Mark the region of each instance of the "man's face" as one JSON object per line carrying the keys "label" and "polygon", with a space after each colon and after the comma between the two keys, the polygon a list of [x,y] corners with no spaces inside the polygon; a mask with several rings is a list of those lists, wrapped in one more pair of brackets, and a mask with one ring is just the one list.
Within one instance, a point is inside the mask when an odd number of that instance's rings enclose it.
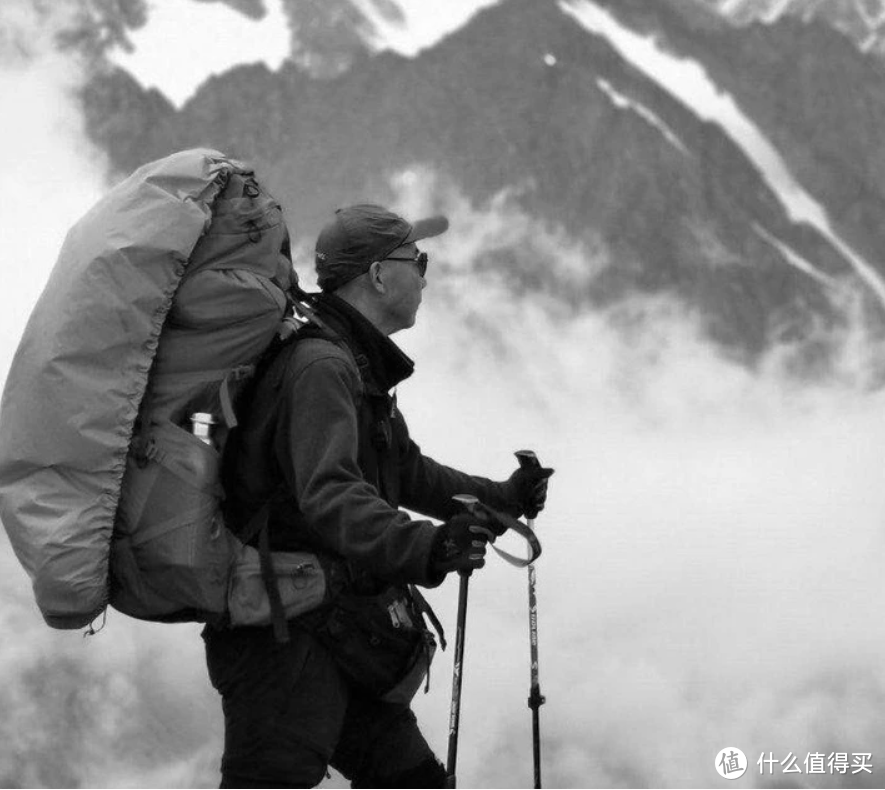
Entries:
{"label": "man's face", "polygon": [[389,325],[393,328],[391,333],[414,326],[416,315],[422,299],[422,292],[427,282],[422,272],[427,260],[422,265],[418,260],[418,249],[416,243],[409,243],[396,249],[382,262],[384,283],[386,287],[384,295],[384,306]]}

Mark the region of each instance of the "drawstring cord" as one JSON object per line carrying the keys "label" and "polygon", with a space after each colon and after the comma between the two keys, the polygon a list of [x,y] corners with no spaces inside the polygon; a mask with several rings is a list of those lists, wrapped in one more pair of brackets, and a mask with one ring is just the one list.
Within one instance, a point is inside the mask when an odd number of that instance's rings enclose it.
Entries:
{"label": "drawstring cord", "polygon": [[89,627],[83,634],[84,638],[95,635],[105,628],[107,620],[107,608],[105,608],[102,613],[102,621],[100,626],[96,630],[94,627],[94,621],[90,623]]}

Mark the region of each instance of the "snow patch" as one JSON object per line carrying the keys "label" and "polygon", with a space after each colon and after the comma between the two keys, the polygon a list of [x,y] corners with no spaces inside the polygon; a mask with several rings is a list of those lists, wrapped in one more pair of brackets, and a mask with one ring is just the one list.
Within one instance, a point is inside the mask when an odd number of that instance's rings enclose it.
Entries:
{"label": "snow patch", "polygon": [[[289,58],[291,51],[290,25],[281,0],[266,0],[267,14],[260,20],[250,19],[224,4],[199,2],[191,0],[151,2],[148,23],[130,35],[134,48],[133,52],[113,51],[111,60],[131,74],[146,88],[156,87],[179,109],[209,77],[223,73],[238,65],[263,62],[272,70],[277,70]],[[497,4],[500,0],[449,0],[444,4],[429,5],[423,0],[397,0],[405,21],[392,21],[373,0],[353,0],[354,7],[366,18],[373,32],[366,44],[375,50],[392,50],[408,57],[413,57],[464,25],[483,8]]]}
{"label": "snow patch", "polygon": [[644,120],[661,132],[668,142],[687,156],[689,152],[676,133],[658,116],[646,106],[630,98],[614,89],[610,82],[599,77],[596,81],[599,87],[612,101],[614,105],[620,109],[632,110]]}
{"label": "snow patch", "polygon": [[844,258],[885,307],[885,279],[857,252],[836,233],[825,209],[799,184],[776,148],[742,110],[732,96],[718,87],[699,63],[689,58],[680,58],[664,50],[653,37],[639,34],[624,26],[609,12],[590,0],[560,0],[559,7],[592,34],[604,37],[622,56],[684,104],[700,118],[717,123],[745,153],[756,166],[782,204],[790,220],[795,223],[807,223],[819,231]]}
{"label": "snow patch", "polygon": [[752,223],[753,230],[764,240],[776,249],[781,254],[785,261],[817,281],[830,288],[841,289],[842,287],[835,279],[823,273],[786,243],[779,239],[766,229],[757,223]]}
{"label": "snow patch", "polygon": [[260,20],[251,19],[222,3],[167,2],[151,3],[147,24],[130,35],[134,48],[132,52],[113,51],[109,57],[115,64],[129,72],[145,88],[157,88],[179,109],[209,77],[223,73],[236,65],[263,62],[273,70],[277,70],[289,55],[291,47],[289,28],[281,0],[266,0],[267,14]]}

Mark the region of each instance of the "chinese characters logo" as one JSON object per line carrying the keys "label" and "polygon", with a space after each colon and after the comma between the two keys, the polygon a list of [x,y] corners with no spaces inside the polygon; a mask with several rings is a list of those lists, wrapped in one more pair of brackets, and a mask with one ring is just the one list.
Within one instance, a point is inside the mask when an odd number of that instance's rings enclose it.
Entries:
{"label": "chinese characters logo", "polygon": [[737,747],[726,747],[718,752],[715,759],[715,767],[720,776],[726,779],[731,780],[737,779],[743,775],[747,768],[747,759],[743,752]]}
{"label": "chinese characters logo", "polygon": [[860,753],[832,752],[828,754],[821,752],[808,752],[800,764],[799,757],[791,751],[782,759],[778,759],[770,752],[761,754],[756,763],[759,768],[759,773],[763,775],[770,775],[777,772],[775,766],[779,768],[781,773],[830,774],[828,775],[843,774],[873,773],[872,753]]}

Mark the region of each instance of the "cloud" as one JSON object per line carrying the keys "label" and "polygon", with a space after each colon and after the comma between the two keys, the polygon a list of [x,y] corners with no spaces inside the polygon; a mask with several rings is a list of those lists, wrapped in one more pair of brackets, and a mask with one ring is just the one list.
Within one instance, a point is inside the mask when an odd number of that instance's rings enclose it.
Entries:
{"label": "cloud", "polygon": [[32,307],[44,285],[68,227],[101,195],[103,156],[84,140],[82,118],[77,107],[75,94],[83,75],[76,60],[53,54],[50,48],[51,37],[45,32],[28,39],[29,26],[41,21],[25,14],[4,29],[9,41],[27,39],[31,48],[27,55],[0,61],[0,105],[15,109],[0,129],[0,145],[8,153],[0,177],[6,199],[0,219],[0,235],[4,240],[5,259],[3,308],[0,312],[0,383],[4,382],[14,348]]}

